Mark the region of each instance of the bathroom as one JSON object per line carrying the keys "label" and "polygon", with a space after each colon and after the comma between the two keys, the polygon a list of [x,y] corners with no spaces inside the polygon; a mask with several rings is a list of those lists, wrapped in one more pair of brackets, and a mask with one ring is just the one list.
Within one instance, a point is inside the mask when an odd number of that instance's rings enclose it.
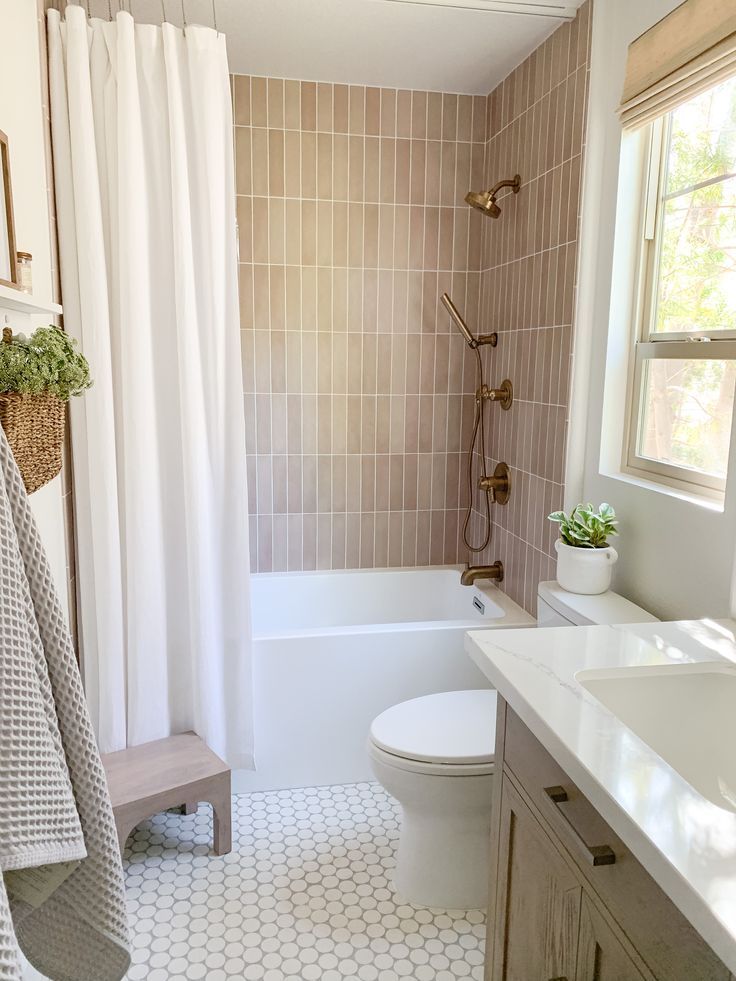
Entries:
{"label": "bathroom", "polygon": [[719,0],[0,0],[0,49],[7,82],[0,90],[0,424],[3,608],[0,683],[0,979],[285,979],[594,981],[736,978],[736,775],[729,751],[736,634],[736,453],[731,452],[736,350],[732,209],[736,183],[736,13]]}

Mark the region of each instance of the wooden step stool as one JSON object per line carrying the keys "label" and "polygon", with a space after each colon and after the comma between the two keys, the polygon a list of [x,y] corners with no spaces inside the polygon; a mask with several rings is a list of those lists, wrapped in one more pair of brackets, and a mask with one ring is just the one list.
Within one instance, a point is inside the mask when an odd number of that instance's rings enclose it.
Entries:
{"label": "wooden step stool", "polygon": [[214,849],[217,856],[231,852],[231,770],[194,732],[187,732],[102,756],[122,855],[128,835],[141,821],[170,808],[182,805],[186,814],[196,813],[198,803],[204,801],[212,804]]}

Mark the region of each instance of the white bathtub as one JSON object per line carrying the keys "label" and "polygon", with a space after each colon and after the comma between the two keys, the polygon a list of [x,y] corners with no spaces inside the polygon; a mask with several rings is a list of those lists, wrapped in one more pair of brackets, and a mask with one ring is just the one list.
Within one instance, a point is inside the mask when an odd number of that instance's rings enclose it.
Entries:
{"label": "white bathtub", "polygon": [[432,568],[253,575],[252,581],[256,771],[238,771],[234,776],[235,789],[244,791],[355,782],[372,778],[365,748],[370,723],[377,714],[399,701],[439,691],[488,687],[488,682],[463,651],[463,634],[470,629],[533,625],[533,619],[492,585],[462,587],[459,567]]}

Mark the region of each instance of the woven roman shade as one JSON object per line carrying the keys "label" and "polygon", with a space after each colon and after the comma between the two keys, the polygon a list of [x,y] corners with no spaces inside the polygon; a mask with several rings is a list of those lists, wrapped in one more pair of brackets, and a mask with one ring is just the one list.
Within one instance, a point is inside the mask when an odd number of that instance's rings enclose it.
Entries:
{"label": "woven roman shade", "polygon": [[619,113],[623,125],[628,128],[636,128],[649,122],[736,73],[736,0],[686,0],[629,45],[624,88]]}

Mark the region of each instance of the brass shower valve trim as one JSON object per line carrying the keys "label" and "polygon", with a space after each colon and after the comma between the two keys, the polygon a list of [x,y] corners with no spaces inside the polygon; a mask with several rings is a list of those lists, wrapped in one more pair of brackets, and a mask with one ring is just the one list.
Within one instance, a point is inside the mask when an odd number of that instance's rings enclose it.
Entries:
{"label": "brass shower valve trim", "polygon": [[495,468],[493,476],[481,476],[478,485],[479,490],[490,494],[493,502],[504,506],[508,501],[511,490],[511,479],[509,467],[505,462],[500,462]]}
{"label": "brass shower valve trim", "polygon": [[510,409],[513,402],[513,387],[512,383],[509,379],[505,379],[498,388],[490,388],[484,385],[476,391],[476,402],[480,402],[486,400],[500,403],[502,409],[506,410]]}

